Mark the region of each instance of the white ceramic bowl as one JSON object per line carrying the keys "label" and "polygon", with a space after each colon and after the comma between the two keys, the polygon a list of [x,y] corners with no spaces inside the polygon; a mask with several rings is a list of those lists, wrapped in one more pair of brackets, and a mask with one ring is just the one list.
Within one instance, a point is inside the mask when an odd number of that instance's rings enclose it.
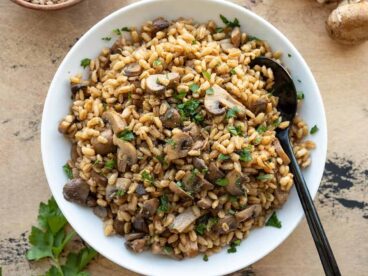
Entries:
{"label": "white ceramic bowl", "polygon": [[[80,236],[101,254],[116,263],[131,270],[148,275],[179,275],[223,275],[243,268],[259,260],[278,246],[289,236],[303,217],[303,211],[294,187],[288,200],[278,214],[282,224],[282,229],[266,227],[252,231],[249,237],[241,243],[236,254],[228,254],[225,249],[209,258],[209,262],[204,262],[201,255],[195,258],[178,261],[153,255],[149,252],[137,255],[130,252],[125,248],[121,237],[105,237],[101,220],[94,215],[91,210],[66,201],[62,194],[62,189],[67,180],[62,169],[63,164],[70,158],[70,144],[57,130],[59,121],[68,113],[71,103],[69,77],[83,71],[79,64],[82,59],[88,57],[96,57],[102,48],[108,44],[100,38],[110,35],[112,29],[125,26],[139,26],[146,21],[161,16],[170,19],[181,17],[193,18],[200,23],[212,19],[222,24],[218,17],[220,13],[231,19],[235,17],[239,19],[242,30],[268,41],[274,50],[280,50],[285,53],[283,61],[290,70],[294,80],[301,79],[301,83],[295,81],[297,88],[305,92],[305,98],[301,114],[310,127],[317,124],[320,130],[316,134],[309,138],[316,142],[318,148],[312,152],[312,165],[303,172],[312,196],[316,194],[323,172],[327,148],[327,129],[324,109],[320,93],[315,80],[310,70],[302,57],[289,40],[267,21],[240,6],[225,1],[215,0],[157,0],[153,1],[142,1],[125,7],[111,14],[99,22],[93,27],[77,42],[64,59],[56,73],[50,87],[46,100],[43,113],[41,135],[41,141],[43,162],[48,182],[52,192],[60,208],[67,219]],[[290,59],[286,53],[292,54]]]}

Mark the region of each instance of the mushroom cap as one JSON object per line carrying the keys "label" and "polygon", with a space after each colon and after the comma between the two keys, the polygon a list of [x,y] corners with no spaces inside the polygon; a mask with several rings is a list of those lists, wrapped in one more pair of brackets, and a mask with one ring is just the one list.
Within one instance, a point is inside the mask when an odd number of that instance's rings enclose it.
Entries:
{"label": "mushroom cap", "polygon": [[137,63],[131,63],[127,65],[126,65],[123,70],[124,75],[130,77],[139,76],[141,74],[142,70],[141,66]]}
{"label": "mushroom cap", "polygon": [[104,119],[108,120],[108,121],[112,127],[113,130],[115,134],[117,134],[121,132],[127,127],[126,123],[120,116],[116,111],[108,110],[103,113],[102,116]]}
{"label": "mushroom cap", "polygon": [[242,187],[242,183],[244,182],[244,177],[242,173],[234,169],[227,174],[226,177],[228,180],[228,184],[225,188],[228,193],[235,196],[239,196],[244,195],[244,191]]}
{"label": "mushroom cap", "polygon": [[181,117],[177,109],[176,109],[172,107],[168,109],[164,115],[160,117],[161,120],[165,128],[172,128],[170,129],[181,126]]}
{"label": "mushroom cap", "polygon": [[173,85],[178,84],[180,77],[179,73],[173,72],[169,72],[171,73],[161,74],[156,74],[148,76],[146,80],[146,89],[148,92],[155,93],[161,93],[165,91],[166,87],[173,87]]}
{"label": "mushroom cap", "polygon": [[326,22],[326,28],[331,38],[341,43],[346,44],[353,44],[360,43],[368,39],[368,1],[358,1],[354,3],[346,1],[342,1],[340,5],[336,9],[332,11]]}
{"label": "mushroom cap", "polygon": [[113,140],[114,144],[118,146],[117,155],[117,167],[120,172],[125,172],[127,166],[131,166],[137,162],[137,152],[134,146],[129,142],[124,141],[120,139],[115,135],[114,134]]}
{"label": "mushroom cap", "polygon": [[208,171],[206,175],[206,177],[210,182],[215,183],[216,181],[217,180],[224,177],[225,176],[223,172],[213,163],[210,163],[208,167]]}
{"label": "mushroom cap", "polygon": [[63,188],[63,194],[65,199],[71,202],[76,203],[82,205],[86,205],[86,202],[90,191],[89,186],[83,179],[79,178],[75,178],[66,183]]}
{"label": "mushroom cap", "polygon": [[206,94],[204,102],[205,107],[209,113],[213,114],[214,115],[220,115],[226,112],[226,107],[230,109],[236,107],[237,107],[237,115],[242,116],[246,115],[245,114],[246,109],[244,105],[231,96],[228,92],[219,86],[220,85],[215,84],[212,88],[213,88],[214,92],[213,94]]}
{"label": "mushroom cap", "polygon": [[107,139],[107,143],[102,143],[98,141],[97,137],[93,137],[91,140],[91,143],[96,153],[101,155],[105,155],[109,153],[113,152],[116,150],[116,146],[113,143],[113,133],[111,129],[106,129],[100,133],[100,137],[101,136]]}
{"label": "mushroom cap", "polygon": [[169,161],[181,158],[187,156],[189,150],[193,142],[192,138],[189,134],[182,132],[179,133],[175,134],[172,136],[173,144],[170,144],[166,145],[167,153],[167,160]]}
{"label": "mushroom cap", "polygon": [[170,25],[168,21],[161,17],[154,19],[152,23],[152,27],[153,27],[152,31],[155,33],[159,31],[163,30],[169,27],[169,25]]}

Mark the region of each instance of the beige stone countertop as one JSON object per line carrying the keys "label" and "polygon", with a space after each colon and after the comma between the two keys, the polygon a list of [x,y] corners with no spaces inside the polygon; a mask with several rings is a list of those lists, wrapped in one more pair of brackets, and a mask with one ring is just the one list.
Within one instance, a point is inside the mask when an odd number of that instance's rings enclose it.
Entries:
{"label": "beige stone countertop", "polygon": [[[0,83],[0,184],[1,191],[0,212],[0,264],[4,275],[37,275],[46,272],[47,262],[28,263],[23,254],[29,246],[27,240],[31,227],[36,221],[39,202],[48,200],[50,193],[43,170],[40,148],[40,125],[42,109],[50,81],[63,58],[78,38],[103,17],[133,1],[117,0],[87,0],[69,9],[53,12],[41,12],[22,8],[7,0],[0,0],[0,62],[1,66]],[[368,275],[368,89],[368,43],[355,46],[341,46],[329,39],[325,31],[324,22],[334,5],[319,5],[313,0],[237,0],[236,2],[268,20],[288,37],[301,53],[310,67],[319,85],[326,109],[328,125],[328,157],[323,180],[315,201],[318,210],[343,275]],[[287,240],[266,257],[234,275],[324,275],[310,232],[304,219]],[[92,275],[137,275],[101,257],[97,257],[88,268]]]}

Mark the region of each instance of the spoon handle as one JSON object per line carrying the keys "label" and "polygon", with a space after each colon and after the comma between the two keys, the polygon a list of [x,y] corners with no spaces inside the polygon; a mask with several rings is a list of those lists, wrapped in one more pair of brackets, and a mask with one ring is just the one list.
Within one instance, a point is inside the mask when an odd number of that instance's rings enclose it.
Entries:
{"label": "spoon handle", "polygon": [[293,151],[288,135],[288,129],[277,132],[277,136],[283,149],[288,156],[291,161],[289,165],[294,176],[294,180],[297,192],[299,196],[302,206],[304,210],[309,227],[317,249],[326,275],[330,276],[337,276],[341,275],[338,266],[322,225],[311,197],[305,181],[299,166],[295,157]]}

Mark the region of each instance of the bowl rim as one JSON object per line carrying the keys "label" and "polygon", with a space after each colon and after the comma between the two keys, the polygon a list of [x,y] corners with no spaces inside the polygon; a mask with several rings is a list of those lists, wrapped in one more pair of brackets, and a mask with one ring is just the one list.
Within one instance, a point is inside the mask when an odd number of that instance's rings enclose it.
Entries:
{"label": "bowl rim", "polygon": [[84,0],[68,0],[68,1],[56,4],[48,5],[44,5],[36,4],[22,0],[10,0],[13,2],[23,7],[35,10],[41,10],[45,11],[58,10],[70,7],[75,5],[79,3]]}
{"label": "bowl rim", "polygon": [[[316,99],[320,104],[320,111],[322,115],[320,119],[324,126],[325,130],[320,138],[319,145],[326,150],[321,150],[319,158],[323,161],[323,168],[320,169],[321,173],[318,179],[321,180],[323,173],[324,166],[327,154],[327,124],[326,115],[321,94],[315,79],[309,67],[299,52],[292,43],[288,40],[286,36],[270,23],[260,16],[247,9],[245,9],[241,6],[231,2],[220,0],[200,0],[204,2],[212,2],[216,4],[228,6],[229,8],[240,9],[250,17],[255,20],[259,21],[284,41],[287,43],[289,48],[294,51],[294,53],[297,57],[298,62],[310,76],[312,81],[312,85],[315,89],[315,95]],[[94,32],[99,26],[104,24],[120,14],[120,13],[127,12],[138,7],[143,6],[149,3],[155,2],[159,3],[168,1],[170,0],[143,0],[125,6],[111,13],[99,21],[86,32],[67,53],[55,74],[50,86],[45,102],[42,118],[41,129],[41,150],[44,168],[48,183],[51,183],[51,172],[47,172],[46,158],[46,153],[47,149],[45,144],[46,139],[45,122],[45,116],[47,116],[46,107],[51,98],[50,94],[55,85],[54,82],[56,77],[59,73],[59,71],[73,51],[81,44],[85,37]],[[135,272],[152,275],[149,269],[133,265],[126,261],[123,265],[117,257],[108,256],[104,251],[99,251],[99,253],[120,266]],[[287,235],[280,239],[277,245],[271,246],[261,254],[260,254],[256,260],[251,261],[248,265],[260,260],[282,244],[286,238],[288,238],[299,224],[304,216],[303,212],[293,226],[289,228]],[[236,263],[233,263],[230,268],[227,268],[226,273],[231,273],[245,267],[245,265],[240,262]],[[86,238],[83,232],[78,234],[90,245],[94,243],[87,238]],[[311,193],[312,199],[316,196],[319,185],[318,185],[316,190]],[[49,184],[50,189],[53,193],[54,189],[53,186]],[[63,205],[61,204],[60,208],[63,213]],[[74,229],[74,224],[69,222]],[[70,217],[69,213],[66,217]],[[214,275],[219,275],[215,273]]]}

